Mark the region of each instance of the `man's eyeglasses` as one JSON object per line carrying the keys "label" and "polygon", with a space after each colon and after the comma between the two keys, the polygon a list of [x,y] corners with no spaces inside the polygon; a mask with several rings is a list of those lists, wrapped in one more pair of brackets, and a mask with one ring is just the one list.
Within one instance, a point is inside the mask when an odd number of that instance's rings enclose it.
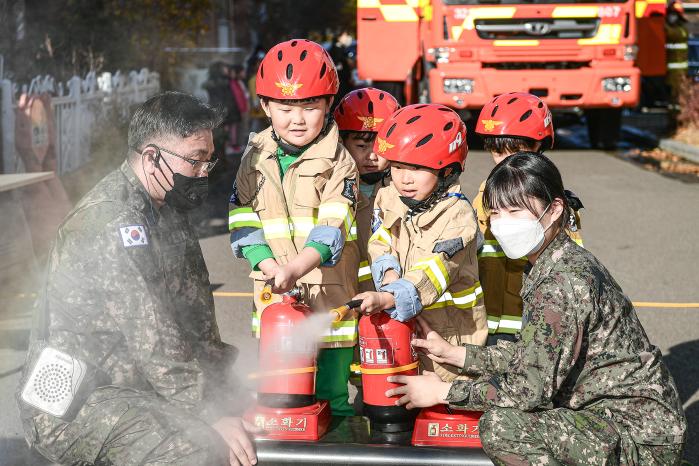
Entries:
{"label": "man's eyeglasses", "polygon": [[183,160],[190,164],[194,168],[196,169],[198,165],[204,169],[208,173],[210,173],[216,165],[219,160],[214,154],[209,161],[204,161],[190,158],[182,156],[166,149],[160,147],[154,144],[150,144],[149,146],[154,148],[158,151],[174,156]]}

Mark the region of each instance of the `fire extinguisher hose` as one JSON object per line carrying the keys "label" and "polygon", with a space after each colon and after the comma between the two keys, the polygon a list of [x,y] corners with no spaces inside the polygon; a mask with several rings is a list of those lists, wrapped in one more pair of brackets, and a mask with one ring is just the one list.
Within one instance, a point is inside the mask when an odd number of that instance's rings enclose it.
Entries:
{"label": "fire extinguisher hose", "polygon": [[369,374],[373,375],[380,374],[389,374],[401,372],[410,370],[416,368],[418,365],[418,361],[405,365],[397,367],[371,369],[362,367],[360,371],[364,374]]}

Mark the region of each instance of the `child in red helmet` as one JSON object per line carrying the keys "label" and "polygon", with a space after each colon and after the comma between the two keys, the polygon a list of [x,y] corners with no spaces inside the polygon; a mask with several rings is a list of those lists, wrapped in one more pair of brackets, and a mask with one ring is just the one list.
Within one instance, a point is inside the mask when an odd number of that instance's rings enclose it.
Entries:
{"label": "child in red helmet", "polygon": [[363,291],[374,290],[369,267],[367,246],[371,232],[371,221],[376,195],[379,189],[386,184],[388,161],[377,155],[373,149],[377,133],[382,124],[400,107],[395,98],[388,93],[374,88],[363,88],[351,92],[344,97],[334,111],[334,118],[339,128],[341,141],[356,162],[360,178],[359,187],[359,198],[357,212],[357,230],[360,253],[359,288]]}
{"label": "child in red helmet", "polygon": [[[378,131],[374,151],[389,161],[392,183],[378,192],[369,248],[372,275],[377,292],[364,292],[355,298],[364,300],[361,306],[362,313],[389,312],[394,319],[405,321],[419,314],[444,338],[456,345],[467,343],[483,346],[487,337],[487,320],[479,281],[476,256],[480,235],[474,212],[468,200],[461,192],[458,180],[467,154],[465,125],[454,111],[442,105],[420,104],[405,107],[390,117]],[[435,372],[444,380],[452,380],[458,376],[458,369],[422,357],[422,367]]]}
{"label": "child in red helmet", "polygon": [[[552,148],[554,141],[554,131],[551,113],[546,104],[536,96],[526,93],[514,92],[501,95],[491,100],[481,111],[476,126],[476,132],[483,137],[484,147],[491,154],[496,165],[511,155],[524,152],[536,155]],[[507,257],[490,230],[487,213],[483,210],[482,201],[485,181],[481,185],[473,204],[478,216],[479,227],[485,236],[485,242],[478,255],[480,276],[484,291],[485,305],[488,313],[489,339],[488,344],[495,344],[498,339],[514,340],[514,335],[521,330],[522,320],[522,302],[519,292],[521,288],[523,272],[526,265],[526,258],[511,259]],[[579,209],[583,207],[579,199],[571,192],[567,191],[573,214],[568,226],[569,236],[581,245]]]}
{"label": "child in red helmet", "polygon": [[[302,289],[304,301],[316,312],[326,312],[347,302],[357,291],[357,272],[359,260],[355,224],[358,176],[356,165],[351,156],[339,142],[338,129],[330,117],[330,108],[338,87],[337,72],[327,52],[319,45],[308,40],[298,39],[277,44],[265,56],[258,69],[255,86],[264,111],[272,125],[261,133],[252,135],[244,154],[230,200],[229,217],[232,248],[236,257],[244,257],[250,263],[254,285],[253,331],[259,336],[260,315],[270,302],[261,302],[260,294],[266,283],[271,283],[273,293],[283,293],[298,285]],[[354,411],[348,402],[348,378],[356,337],[356,315],[348,314],[344,320],[333,324],[322,336],[316,383],[316,397],[329,401],[333,415],[353,415]],[[276,294],[271,302],[280,301]]]}

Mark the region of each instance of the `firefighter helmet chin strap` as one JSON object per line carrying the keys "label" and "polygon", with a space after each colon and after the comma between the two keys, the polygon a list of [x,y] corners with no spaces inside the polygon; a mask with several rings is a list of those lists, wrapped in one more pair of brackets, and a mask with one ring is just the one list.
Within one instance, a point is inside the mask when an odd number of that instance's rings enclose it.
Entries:
{"label": "firefighter helmet chin strap", "polygon": [[307,148],[326,135],[332,125],[333,119],[332,113],[328,112],[325,116],[323,128],[317,137],[312,141],[305,145],[300,147],[289,143],[285,141],[276,134],[274,128],[272,128],[272,138],[282,150],[285,154],[292,155],[298,155],[304,152]]}
{"label": "firefighter helmet chin strap", "polygon": [[446,168],[440,171],[438,183],[434,191],[425,199],[421,201],[406,197],[400,196],[400,200],[408,207],[408,211],[407,216],[412,216],[426,211],[433,207],[437,203],[444,198],[447,191],[452,184],[457,181],[461,173],[459,170],[454,170],[450,175],[444,175]]}

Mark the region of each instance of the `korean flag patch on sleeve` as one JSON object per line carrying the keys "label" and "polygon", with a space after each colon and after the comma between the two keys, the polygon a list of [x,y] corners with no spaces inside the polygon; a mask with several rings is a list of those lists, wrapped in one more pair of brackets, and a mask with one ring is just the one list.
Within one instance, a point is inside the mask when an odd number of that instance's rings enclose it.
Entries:
{"label": "korean flag patch on sleeve", "polygon": [[129,226],[124,226],[119,229],[123,243],[123,247],[145,246],[149,244],[148,240],[144,226],[140,225],[133,225]]}

